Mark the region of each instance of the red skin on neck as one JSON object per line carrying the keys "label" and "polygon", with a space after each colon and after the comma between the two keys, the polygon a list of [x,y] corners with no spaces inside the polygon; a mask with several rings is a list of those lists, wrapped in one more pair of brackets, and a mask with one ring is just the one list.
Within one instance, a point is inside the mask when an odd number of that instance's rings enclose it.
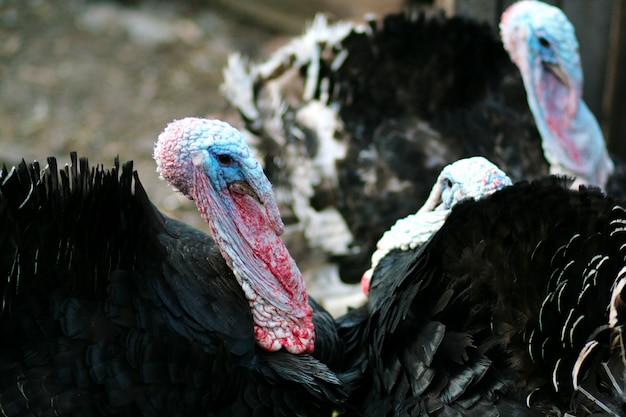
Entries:
{"label": "red skin on neck", "polygon": [[[287,294],[292,312],[289,317],[297,324],[289,326],[295,338],[279,338],[280,343],[288,349],[295,347],[308,353],[313,352],[314,342],[312,318],[312,310],[308,303],[308,298],[301,273],[280,237],[273,230],[268,227],[268,221],[264,211],[254,199],[248,195],[235,192],[231,195],[240,219],[238,223],[239,232],[246,241],[263,267],[268,269],[275,278],[277,286],[270,291]],[[263,340],[268,336],[265,328],[256,325],[255,332],[258,340]],[[300,338],[311,340],[305,347],[300,344]]]}
{"label": "red skin on neck", "polygon": [[280,237],[267,227],[267,218],[254,199],[250,196],[239,193],[232,193],[233,200],[237,206],[242,226],[238,229],[252,249],[254,253],[269,269],[279,282],[283,284],[283,288],[291,297],[296,289],[293,288],[293,276],[295,263]]}
{"label": "red skin on neck", "polygon": [[249,303],[254,322],[254,331],[257,344],[265,350],[274,351],[284,348],[291,353],[312,353],[314,348],[315,331],[312,319],[312,309],[308,303],[308,297],[302,275],[267,215],[265,209],[252,197],[241,192],[237,186],[232,185],[221,192],[216,192],[201,169],[196,169],[194,182],[193,197],[202,217],[210,226],[212,234],[229,266],[235,273]]}
{"label": "red skin on neck", "polygon": [[583,156],[580,152],[579,146],[573,139],[569,133],[571,123],[576,115],[578,108],[578,97],[574,88],[566,86],[549,69],[544,69],[540,80],[535,87],[535,92],[540,105],[544,113],[545,119],[549,129],[557,139],[561,145],[561,147],[576,165],[583,165]]}

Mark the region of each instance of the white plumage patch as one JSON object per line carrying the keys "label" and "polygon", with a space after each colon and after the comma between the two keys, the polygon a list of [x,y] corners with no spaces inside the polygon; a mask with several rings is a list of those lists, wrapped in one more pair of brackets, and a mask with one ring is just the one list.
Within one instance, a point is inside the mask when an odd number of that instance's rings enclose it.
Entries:
{"label": "white plumage patch", "polygon": [[[245,133],[258,157],[263,161],[267,152],[278,156],[272,160],[280,166],[282,180],[273,185],[283,214],[294,215],[297,222],[289,227],[284,237],[301,265],[308,281],[319,281],[335,295],[346,292],[345,285],[338,288],[340,282],[337,265],[328,263],[328,255],[345,255],[351,253],[354,237],[338,209],[330,204],[322,208],[311,206],[317,190],[328,191],[338,188],[336,162],[346,157],[347,143],[338,139],[342,137],[343,126],[338,115],[338,108],[330,103],[328,81],[321,79],[320,64],[322,57],[333,53],[334,47],[353,31],[361,31],[351,22],[329,23],[324,15],[318,14],[311,23],[305,34],[292,40],[276,51],[264,63],[254,63],[238,54],[231,56],[223,72],[224,82],[221,89],[226,98],[238,108],[251,130]],[[335,56],[332,67],[339,67],[348,55],[344,53]]]}
{"label": "white plumage patch", "polygon": [[[314,99],[314,90],[320,83],[319,63],[321,54],[328,53],[332,48],[353,31],[367,30],[365,26],[358,28],[351,22],[338,22],[330,24],[324,14],[317,14],[303,36],[295,38],[279,49],[265,63],[255,64],[237,54],[231,56],[223,73],[224,82],[221,88],[224,94],[254,126],[262,127],[264,135],[283,149],[281,162],[285,164],[290,191],[288,203],[299,221],[301,229],[312,247],[320,248],[332,254],[340,255],[348,253],[353,237],[341,215],[334,207],[316,211],[310,204],[315,188],[320,186],[333,188],[337,186],[336,161],[345,158],[348,145],[335,138],[343,129],[336,106],[328,105],[328,96],[323,87],[318,101]],[[306,147],[307,133],[315,143],[315,152],[311,155]],[[258,138],[251,143],[256,144],[256,153],[263,157],[262,144]],[[345,54],[336,57],[333,65],[340,65],[346,58]],[[300,68],[306,68],[306,76],[303,82],[300,78]],[[286,125],[285,120],[293,117],[293,123]]]}
{"label": "white plumage patch", "polygon": [[341,131],[343,128],[336,106],[331,105],[327,105],[319,101],[314,100],[309,102],[297,112],[296,119],[301,125],[315,132],[315,136],[318,141],[318,148],[316,153],[312,159],[315,177],[313,179],[314,184],[316,185],[324,181],[332,181],[335,187],[338,174],[336,168],[336,161],[345,158],[347,153],[347,144],[340,141],[335,138],[335,132]]}

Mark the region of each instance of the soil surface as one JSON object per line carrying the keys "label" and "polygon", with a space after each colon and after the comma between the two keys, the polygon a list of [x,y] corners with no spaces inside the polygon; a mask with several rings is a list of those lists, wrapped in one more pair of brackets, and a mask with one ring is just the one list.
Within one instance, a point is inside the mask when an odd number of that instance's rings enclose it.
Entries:
{"label": "soil surface", "polygon": [[221,71],[229,54],[238,51],[254,57],[264,54],[279,34],[236,19],[217,8],[186,2],[163,2],[147,1],[128,6],[119,3],[72,0],[57,2],[26,0],[0,1],[0,162],[11,166],[24,158],[27,162],[38,160],[43,163],[48,155],[54,155],[62,163],[69,162],[69,151],[76,151],[93,162],[111,166],[117,154],[122,161],[133,160],[152,201],[175,216],[204,229],[193,205],[175,193],[157,178],[151,152],[156,137],[170,120],[187,116],[218,117],[237,124],[237,117],[220,94]]}

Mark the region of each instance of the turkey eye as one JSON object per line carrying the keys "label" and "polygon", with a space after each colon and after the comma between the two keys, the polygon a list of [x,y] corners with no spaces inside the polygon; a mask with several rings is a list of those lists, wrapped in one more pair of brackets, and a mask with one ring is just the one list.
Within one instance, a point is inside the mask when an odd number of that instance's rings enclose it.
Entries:
{"label": "turkey eye", "polygon": [[222,154],[217,156],[218,161],[221,165],[228,166],[232,165],[234,161],[232,157],[228,155]]}
{"label": "turkey eye", "polygon": [[448,188],[452,188],[453,184],[451,180],[450,179],[446,179],[446,185]]}
{"label": "turkey eye", "polygon": [[539,37],[538,39],[540,44],[541,45],[546,48],[550,47],[550,43],[547,39],[543,37]]}

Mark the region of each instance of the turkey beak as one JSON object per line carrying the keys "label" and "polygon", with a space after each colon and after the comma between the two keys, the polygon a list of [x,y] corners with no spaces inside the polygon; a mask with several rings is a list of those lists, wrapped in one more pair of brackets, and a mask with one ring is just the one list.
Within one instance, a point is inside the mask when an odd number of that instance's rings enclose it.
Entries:
{"label": "turkey beak", "polygon": [[277,235],[281,235],[284,229],[283,223],[272,193],[271,192],[269,197],[262,192],[257,192],[254,186],[245,181],[237,181],[230,184],[231,191],[251,196],[264,210],[271,226]]}
{"label": "turkey beak", "polygon": [[251,167],[244,173],[245,181],[238,181],[236,186],[244,193],[249,195],[256,199],[264,208],[270,226],[279,237],[284,232],[284,226],[274,195],[271,184],[265,175],[260,164],[255,163],[254,167]]}
{"label": "turkey beak", "polygon": [[561,66],[555,63],[543,63],[546,68],[546,69],[553,73],[566,87],[571,88],[572,88],[572,83],[571,83],[567,74],[562,68]]}
{"label": "turkey beak", "polygon": [[552,73],[568,90],[568,96],[565,110],[570,117],[574,117],[578,110],[579,101],[582,94],[582,85],[578,80],[576,73],[571,71],[569,72],[557,63],[544,63],[546,69]]}
{"label": "turkey beak", "polygon": [[232,191],[248,195],[252,197],[260,204],[262,204],[259,198],[253,189],[247,182],[243,181],[237,181],[232,183],[230,187]]}
{"label": "turkey beak", "polygon": [[429,196],[426,201],[423,205],[418,212],[435,211],[442,202],[442,195],[443,187],[442,182],[438,180],[433,187]]}

